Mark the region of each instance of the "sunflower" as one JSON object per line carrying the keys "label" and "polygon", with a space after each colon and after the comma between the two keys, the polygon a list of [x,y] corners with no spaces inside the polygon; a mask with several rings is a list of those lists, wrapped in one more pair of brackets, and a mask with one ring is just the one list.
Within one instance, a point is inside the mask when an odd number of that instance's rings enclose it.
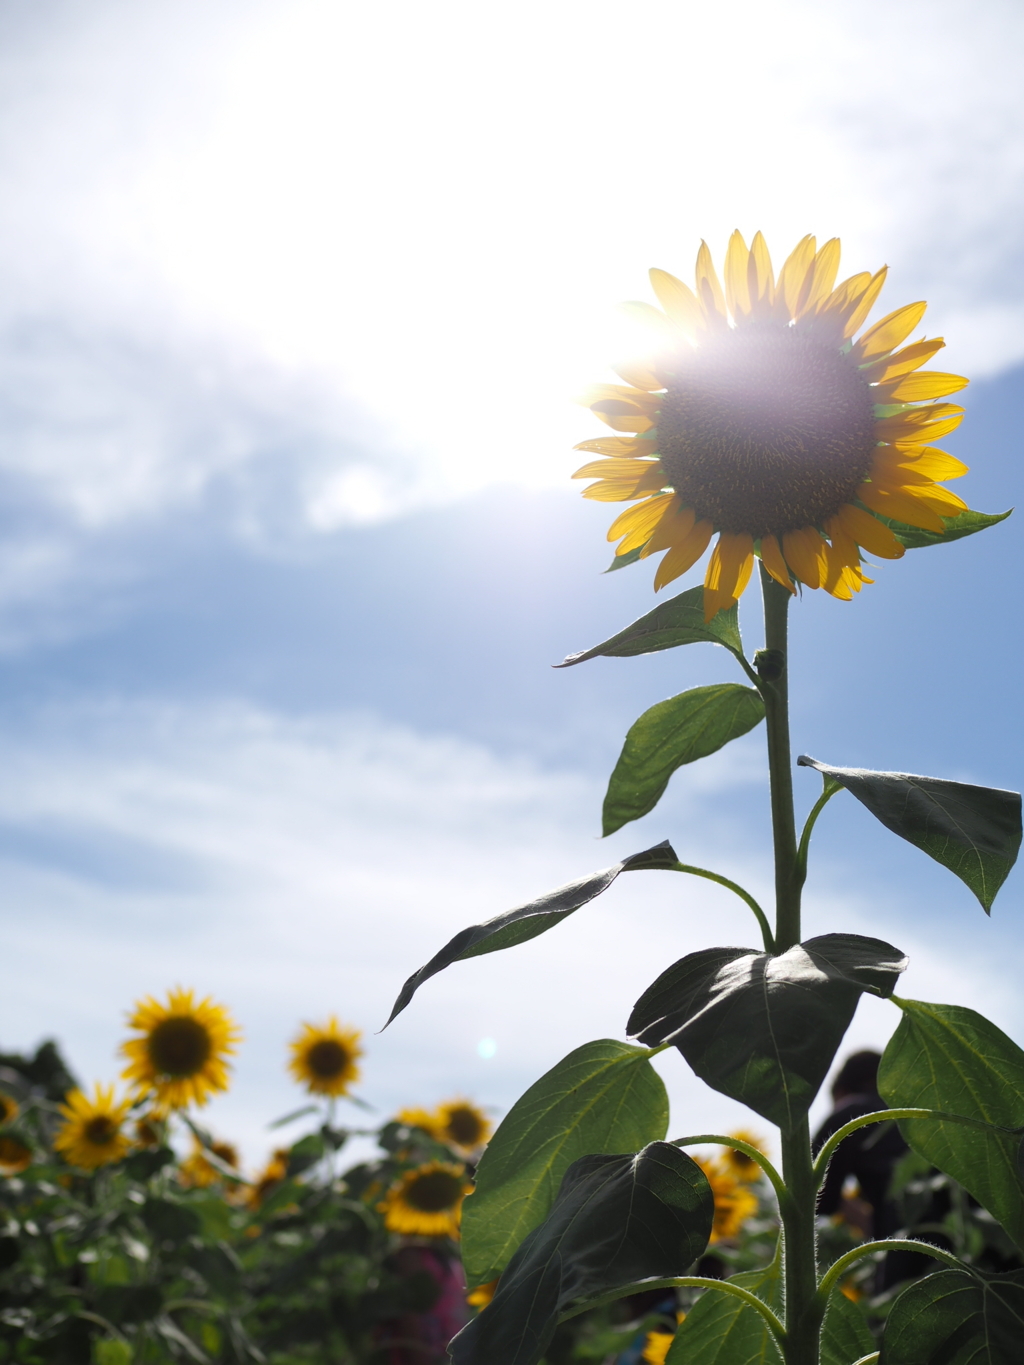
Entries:
{"label": "sunflower", "polygon": [[669,1351],[675,1338],[675,1333],[656,1330],[647,1334],[641,1359],[647,1365],[664,1365]]}
{"label": "sunflower", "polygon": [[466,1182],[464,1166],[434,1161],[409,1171],[393,1185],[379,1207],[385,1216],[385,1226],[392,1232],[409,1235],[458,1238],[462,1201],[473,1187]]}
{"label": "sunflower", "polygon": [[69,1164],[88,1170],[121,1161],[131,1148],[130,1139],[124,1131],[124,1125],[132,1103],[131,1097],[115,1104],[113,1085],[105,1087],[96,1082],[92,1099],[79,1089],[72,1089],[59,1109],[65,1118],[53,1142],[54,1148],[62,1153]]}
{"label": "sunflower", "polygon": [[241,1034],[225,1008],[206,998],[196,1003],[193,991],[177,988],[168,992],[166,1006],[149,996],[136,1005],[128,1023],[142,1035],[122,1043],[121,1052],[130,1062],[121,1075],[133,1084],[138,1094],[153,1092],[153,1109],[163,1112],[206,1103],[213,1092],[228,1089],[227,1057],[234,1052]]}
{"label": "sunflower", "polygon": [[148,1113],[140,1116],[136,1121],[134,1127],[134,1141],[137,1146],[143,1148],[151,1148],[163,1145],[164,1127],[164,1122],[160,1115]]}
{"label": "sunflower", "polygon": [[395,1121],[409,1128],[418,1129],[428,1134],[432,1137],[436,1136],[437,1115],[433,1112],[416,1107],[403,1109],[396,1115]]}
{"label": "sunflower", "polygon": [[442,1141],[467,1154],[476,1151],[486,1143],[494,1128],[484,1113],[466,1099],[456,1099],[440,1105],[435,1118],[435,1133]]}
{"label": "sunflower", "polygon": [[[734,1148],[725,1150],[719,1158],[720,1165],[730,1174],[740,1181],[746,1183],[756,1182],[761,1176],[761,1167],[754,1159],[741,1150]],[[738,1130],[729,1136],[745,1142],[763,1153],[763,1139],[747,1130]]]}
{"label": "sunflower", "polygon": [[720,1160],[697,1161],[709,1182],[714,1198],[714,1214],[710,1245],[734,1238],[739,1232],[744,1224],[759,1209],[759,1201],[743,1180],[739,1179],[728,1170]]}
{"label": "sunflower", "polygon": [[238,1152],[234,1146],[225,1142],[213,1142],[208,1149],[197,1139],[193,1138],[193,1152],[179,1166],[179,1177],[186,1186],[205,1188],[225,1179],[223,1171],[209,1160],[208,1151],[228,1166],[237,1170],[239,1163]]}
{"label": "sunflower", "polygon": [[0,1139],[0,1175],[7,1176],[17,1175],[26,1169],[32,1162],[32,1151],[26,1144],[13,1136],[3,1135]]}
{"label": "sunflower", "polygon": [[333,1014],[324,1026],[303,1024],[301,1034],[290,1044],[292,1055],[288,1065],[295,1079],[312,1094],[336,1097],[346,1094],[360,1074],[357,1062],[364,1052],[358,1044],[362,1033],[353,1029],[342,1029]]}
{"label": "sunflower", "polygon": [[0,1127],[13,1122],[19,1112],[19,1106],[16,1100],[6,1092],[0,1091]]}
{"label": "sunflower", "polygon": [[791,252],[776,281],[764,238],[756,233],[749,248],[737,231],[728,242],[724,291],[705,243],[697,254],[696,291],[662,270],[649,272],[661,310],[640,302],[625,307],[653,326],[657,340],[651,358],[616,368],[626,385],[593,385],[583,402],[620,436],[583,441],[577,448],[602,457],[583,466],[573,477],[598,479],[583,495],[602,501],[636,503],[613,521],[607,539],[618,542],[616,557],[642,558],[664,551],[653,582],[657,591],[697,563],[717,533],[703,582],[706,619],[735,602],[748,583],[756,555],[771,576],[793,593],[799,583],[847,600],[866,582],[861,551],[893,560],[905,549],[887,520],[944,534],[944,520],[967,510],[964,502],[938,482],[965,474],[967,466],[931,444],[959,426],[963,408],[937,399],[962,389],[968,380],[948,373],[918,372],[945,344],[940,337],[899,347],[918,326],[927,305],[913,302],[889,314],[853,340],[881,292],[887,269],[857,274],[835,287],[840,251],[838,238],[819,248],[809,235]]}
{"label": "sunflower", "polygon": [[289,1149],[278,1149],[273,1152],[270,1160],[264,1169],[256,1178],[249,1191],[249,1203],[254,1210],[259,1208],[266,1197],[287,1178],[290,1153]]}

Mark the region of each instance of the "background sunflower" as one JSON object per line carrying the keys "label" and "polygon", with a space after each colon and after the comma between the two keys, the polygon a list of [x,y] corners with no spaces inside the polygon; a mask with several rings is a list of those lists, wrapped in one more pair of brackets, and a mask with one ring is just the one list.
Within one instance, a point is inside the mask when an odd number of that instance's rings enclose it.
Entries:
{"label": "background sunflower", "polygon": [[359,1043],[362,1035],[360,1031],[340,1026],[336,1017],[332,1015],[324,1025],[303,1024],[301,1033],[290,1045],[291,1055],[289,1068],[294,1078],[312,1094],[335,1098],[347,1094],[352,1084],[359,1080],[360,1072],[357,1062],[364,1052]]}
{"label": "background sunflower", "polygon": [[464,1166],[434,1160],[407,1172],[393,1185],[379,1206],[389,1231],[406,1235],[457,1238],[459,1234],[462,1201],[473,1187],[466,1181]]}
{"label": "background sunflower", "polygon": [[79,1089],[72,1090],[60,1108],[64,1120],[54,1140],[53,1146],[72,1165],[89,1170],[121,1161],[130,1150],[131,1142],[123,1127],[132,1106],[131,1097],[115,1103],[113,1085],[106,1086],[96,1083],[92,1098]]}
{"label": "background sunflower", "polygon": [[176,988],[168,992],[166,1005],[149,996],[137,1003],[128,1023],[141,1034],[124,1042],[120,1050],[129,1063],[121,1075],[131,1083],[138,1095],[152,1094],[152,1109],[162,1112],[183,1108],[191,1104],[204,1105],[214,1092],[227,1090],[229,1082],[227,1058],[234,1052],[241,1035],[227,1010],[208,998],[196,1002],[193,991]]}

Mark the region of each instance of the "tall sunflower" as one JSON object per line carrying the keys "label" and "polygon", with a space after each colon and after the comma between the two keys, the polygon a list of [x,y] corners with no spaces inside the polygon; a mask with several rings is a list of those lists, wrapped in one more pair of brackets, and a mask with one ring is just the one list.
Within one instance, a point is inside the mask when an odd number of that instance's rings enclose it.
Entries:
{"label": "tall sunflower", "polygon": [[19,1110],[19,1106],[16,1100],[6,1092],[0,1091],[0,1127],[10,1123],[17,1117]]}
{"label": "tall sunflower", "polygon": [[385,1217],[385,1224],[388,1229],[399,1234],[458,1238],[463,1198],[473,1187],[466,1181],[464,1168],[460,1165],[435,1161],[410,1170],[393,1185],[379,1206]]}
{"label": "tall sunflower", "polygon": [[901,557],[905,548],[884,519],[943,534],[947,518],[966,510],[966,504],[937,481],[962,476],[967,467],[932,444],[960,424],[962,407],[934,400],[961,390],[968,380],[950,373],[918,372],[945,344],[940,337],[900,347],[921,322],[927,304],[918,301],[895,310],[854,340],[881,291],[887,269],[855,275],[835,286],[841,245],[834,238],[819,249],[809,235],[792,250],[776,280],[764,238],[757,232],[749,248],[736,231],[726,251],[724,290],[705,243],[697,256],[695,290],[660,269],[649,273],[661,310],[644,303],[627,304],[633,315],[652,325],[655,339],[651,357],[616,368],[626,385],[593,385],[582,401],[621,436],[583,441],[577,448],[603,457],[584,465],[573,477],[598,479],[583,495],[602,501],[637,503],[615,519],[608,533],[618,556],[645,557],[665,551],[654,577],[656,591],[688,570],[718,536],[704,577],[706,619],[738,600],[749,580],[756,555],[774,579],[793,593],[799,583],[847,600],[866,582],[861,551],[889,560]]}
{"label": "tall sunflower", "polygon": [[133,1102],[130,1097],[116,1104],[113,1085],[106,1086],[96,1083],[92,1099],[79,1089],[72,1090],[60,1108],[64,1120],[54,1140],[54,1148],[62,1153],[69,1163],[85,1170],[94,1170],[101,1166],[121,1161],[130,1149],[131,1141],[123,1129]]}
{"label": "tall sunflower", "polygon": [[359,1079],[360,1071],[356,1061],[364,1054],[359,1044],[362,1035],[358,1030],[341,1028],[336,1017],[332,1015],[324,1025],[303,1024],[301,1033],[290,1045],[292,1054],[288,1065],[295,1079],[312,1094],[338,1097],[347,1093],[353,1083]]}
{"label": "tall sunflower", "polygon": [[207,1103],[212,1093],[228,1089],[228,1066],[226,1058],[234,1052],[241,1035],[226,1009],[207,998],[196,1002],[193,991],[177,988],[168,992],[166,1005],[149,996],[137,1003],[128,1023],[141,1034],[124,1042],[120,1050],[129,1063],[122,1074],[140,1094],[153,1093],[153,1110],[162,1112]]}

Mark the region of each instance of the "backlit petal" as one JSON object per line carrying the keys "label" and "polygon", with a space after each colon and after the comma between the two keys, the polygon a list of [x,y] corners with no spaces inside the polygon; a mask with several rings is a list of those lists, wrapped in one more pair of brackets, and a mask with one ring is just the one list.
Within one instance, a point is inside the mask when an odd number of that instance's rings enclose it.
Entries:
{"label": "backlit petal", "polygon": [[940,337],[913,343],[892,354],[864,365],[859,372],[871,383],[887,383],[899,376],[912,372],[928,362],[937,352],[945,347],[944,339]]}
{"label": "backlit petal", "polygon": [[777,539],[774,535],[767,535],[761,538],[760,547],[761,559],[766,569],[773,578],[794,594],[796,590]]}
{"label": "backlit petal", "polygon": [[820,302],[828,296],[832,289],[837,275],[840,258],[840,240],[834,237],[824,244],[815,255],[813,266],[807,276],[801,298],[798,303],[798,317],[815,310]]}
{"label": "backlit petal", "polygon": [[732,605],[740,596],[749,582],[753,564],[753,538],[747,534],[731,534],[722,532],[712,553],[705,576],[704,591],[704,611],[705,621],[711,620],[718,611]]}
{"label": "backlit petal", "polygon": [[654,581],[654,588],[657,592],[664,586],[687,571],[704,553],[713,533],[713,524],[709,521],[705,520],[696,523],[686,540],[668,550],[658,566]]}
{"label": "backlit petal", "polygon": [[858,490],[858,496],[867,506],[881,515],[909,525],[942,533],[945,528],[940,516],[929,508],[908,490],[900,492],[888,492],[871,483],[864,483]]}
{"label": "backlit petal", "polygon": [[646,543],[664,513],[673,499],[674,494],[661,494],[652,497],[620,514],[611,525],[607,533],[607,538],[610,542],[625,537],[615,551],[618,556]]}
{"label": "backlit petal", "polygon": [[885,282],[887,274],[887,267],[882,267],[872,278],[856,306],[847,317],[843,333],[844,340],[854,335],[866,319],[878,297]]}
{"label": "backlit petal", "polygon": [[748,286],[748,273],[749,251],[740,232],[736,229],[730,237],[727,249],[725,263],[725,288],[727,305],[734,319],[744,318],[750,311],[750,298]]}
{"label": "backlit petal", "polygon": [[836,519],[845,533],[870,553],[880,558],[899,559],[905,554],[905,547],[892,530],[866,511],[851,504],[844,504],[836,515]]}
{"label": "backlit petal", "polygon": [[774,299],[774,274],[769,252],[763,234],[758,230],[751,242],[748,265],[748,289],[751,315],[771,315]]}
{"label": "backlit petal", "polygon": [[603,437],[589,439],[574,446],[576,450],[614,456],[636,458],[656,454],[656,443],[649,439],[641,438]]}
{"label": "backlit petal", "polygon": [[613,368],[630,386],[651,392],[665,389],[665,381],[656,373],[650,364],[637,361],[617,363]]}
{"label": "backlit petal", "polygon": [[814,528],[807,527],[788,532],[783,535],[783,551],[787,562],[801,582],[812,589],[820,587],[826,575],[827,565],[825,542]]}
{"label": "backlit petal", "polygon": [[926,301],[919,301],[904,306],[887,315],[869,329],[853,346],[852,355],[858,364],[890,352],[902,343],[922,319],[927,307]]}
{"label": "backlit petal", "polygon": [[797,303],[803,289],[805,280],[814,260],[816,240],[814,236],[806,235],[795,247],[781,269],[776,289],[776,299],[783,307],[784,315],[787,319],[795,317]]}
{"label": "backlit petal", "polygon": [[727,321],[726,303],[720,282],[716,273],[710,251],[703,240],[697,255],[696,268],[696,293],[703,306],[709,324],[717,319],[721,324]]}
{"label": "backlit petal", "polygon": [[696,296],[688,286],[674,276],[660,269],[652,268],[648,273],[655,295],[668,317],[691,338],[705,326],[704,312]]}
{"label": "backlit petal", "polygon": [[872,395],[875,402],[886,404],[894,402],[919,402],[953,394],[967,386],[969,379],[951,373],[920,371],[899,377],[893,381],[873,388]]}
{"label": "backlit petal", "polygon": [[689,537],[696,523],[696,516],[692,507],[681,505],[681,499],[675,495],[671,506],[666,510],[653,534],[641,553],[641,558],[646,558],[651,554],[683,544]]}

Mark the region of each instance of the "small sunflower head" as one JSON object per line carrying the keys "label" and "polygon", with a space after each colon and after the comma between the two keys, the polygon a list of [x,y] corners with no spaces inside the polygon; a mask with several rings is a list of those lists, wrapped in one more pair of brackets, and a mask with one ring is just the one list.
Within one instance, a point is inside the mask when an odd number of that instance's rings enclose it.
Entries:
{"label": "small sunflower head", "polygon": [[208,1149],[198,1140],[194,1138],[193,1152],[179,1165],[179,1177],[185,1186],[204,1188],[215,1184],[224,1179],[223,1171],[209,1159],[208,1151],[230,1168],[237,1169],[239,1164],[238,1152],[234,1146],[225,1142],[213,1142]]}
{"label": "small sunflower head", "polygon": [[441,1105],[434,1119],[434,1132],[439,1139],[460,1151],[468,1154],[479,1150],[490,1138],[493,1128],[485,1114],[468,1100],[456,1099]]}
{"label": "small sunflower head", "polygon": [[290,1153],[288,1149],[277,1149],[272,1154],[271,1158],[250,1187],[248,1203],[253,1210],[258,1210],[267,1197],[287,1178]]}
{"label": "small sunflower head", "polygon": [[149,996],[137,1004],[128,1023],[139,1035],[126,1041],[120,1049],[129,1064],[122,1073],[139,1095],[150,1094],[153,1112],[164,1113],[193,1104],[204,1105],[215,1092],[228,1089],[228,1058],[235,1050],[241,1034],[225,1008],[206,998],[197,1002],[193,991],[177,988],[169,992],[166,1005]]}
{"label": "small sunflower head", "polygon": [[[761,1178],[761,1165],[750,1155],[738,1148],[731,1148],[724,1151],[718,1159],[724,1170],[743,1183],[753,1183]],[[763,1138],[746,1130],[739,1130],[730,1135],[735,1139],[742,1141],[764,1154]]]}
{"label": "small sunflower head", "polygon": [[13,1176],[19,1174],[29,1167],[32,1161],[32,1149],[19,1139],[10,1134],[0,1134],[0,1176]]}
{"label": "small sunflower head", "polygon": [[863,272],[836,285],[840,243],[834,238],[820,248],[806,236],[789,256],[776,279],[764,240],[758,232],[749,248],[737,231],[728,244],[724,290],[705,244],[698,255],[694,290],[665,271],[651,270],[651,283],[662,310],[643,304],[626,305],[635,317],[651,325],[655,341],[649,358],[617,368],[626,385],[596,385],[583,398],[594,413],[620,435],[583,441],[579,447],[603,458],[586,463],[574,477],[599,479],[584,496],[635,503],[614,521],[607,538],[619,542],[616,557],[664,553],[654,578],[657,590],[688,570],[718,536],[705,573],[705,613],[708,618],[737,601],[749,580],[755,556],[770,575],[792,593],[799,583],[847,600],[866,583],[861,552],[898,559],[905,549],[890,522],[944,534],[945,522],[967,506],[939,482],[966,473],[966,467],[931,444],[958,426],[963,409],[935,399],[955,393],[968,381],[951,373],[917,372],[944,344],[940,338],[900,347],[921,320],[926,304],[916,302],[894,311],[856,338],[879,294],[887,271]]}
{"label": "small sunflower head", "polygon": [[756,1214],[759,1208],[759,1201],[745,1182],[739,1179],[719,1160],[697,1161],[709,1182],[714,1198],[714,1214],[710,1245],[731,1240],[736,1237],[748,1219]]}
{"label": "small sunflower head", "polygon": [[16,1100],[4,1091],[0,1091],[0,1128],[16,1120],[19,1111],[19,1106]]}
{"label": "small sunflower head", "polygon": [[391,1188],[379,1206],[389,1231],[405,1235],[458,1238],[463,1198],[473,1188],[466,1182],[464,1166],[436,1161],[424,1164],[404,1174]]}
{"label": "small sunflower head", "polygon": [[301,1034],[290,1044],[291,1055],[289,1068],[294,1078],[312,1094],[335,1097],[347,1094],[360,1075],[358,1060],[364,1053],[360,1045],[361,1034],[358,1030],[341,1027],[333,1014],[324,1025],[303,1024]]}
{"label": "small sunflower head", "polygon": [[69,1164],[89,1171],[121,1161],[129,1151],[131,1144],[124,1127],[132,1102],[130,1098],[115,1102],[113,1085],[104,1087],[97,1082],[92,1097],[77,1089],[70,1091],[60,1109],[64,1119],[54,1140],[54,1148],[61,1153]]}

